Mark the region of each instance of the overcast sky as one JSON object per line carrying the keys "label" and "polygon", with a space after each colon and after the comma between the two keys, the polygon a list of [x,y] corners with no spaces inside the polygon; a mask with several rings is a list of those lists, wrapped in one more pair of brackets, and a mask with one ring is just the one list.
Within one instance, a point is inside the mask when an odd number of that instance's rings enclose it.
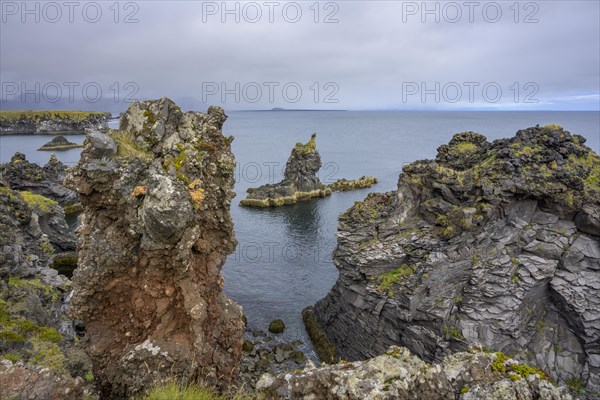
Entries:
{"label": "overcast sky", "polygon": [[25,10],[22,2],[1,0],[0,77],[2,84],[2,108],[64,108],[124,110],[130,98],[141,99],[169,96],[186,108],[203,109],[206,104],[219,104],[230,110],[284,108],[372,110],[409,109],[599,110],[600,106],[600,1],[568,1],[428,2],[424,11],[423,2],[373,1],[226,2],[176,1],[94,2],[28,2]]}

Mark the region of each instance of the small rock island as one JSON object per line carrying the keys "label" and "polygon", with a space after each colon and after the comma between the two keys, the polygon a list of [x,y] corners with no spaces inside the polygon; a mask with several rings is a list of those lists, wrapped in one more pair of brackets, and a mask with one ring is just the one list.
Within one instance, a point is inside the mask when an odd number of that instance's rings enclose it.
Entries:
{"label": "small rock island", "polygon": [[298,142],[294,147],[286,164],[283,180],[276,184],[266,184],[257,188],[251,188],[247,190],[248,196],[239,203],[244,206],[265,208],[275,206],[291,205],[303,200],[308,200],[312,198],[329,196],[334,191],[343,191],[369,187],[378,182],[376,178],[363,176],[359,179],[350,181],[345,179],[341,179],[328,186],[322,183],[317,175],[322,165],[320,154],[316,148],[316,133],[313,133],[310,140],[305,144]]}
{"label": "small rock island", "polygon": [[84,146],[80,144],[70,142],[63,136],[60,135],[55,137],[49,142],[40,147],[37,151],[59,151],[77,148],[83,148]]}
{"label": "small rock island", "polygon": [[83,134],[86,129],[101,130],[108,129],[107,123],[112,114],[108,112],[61,111],[8,110],[0,111],[0,135],[35,134]]}

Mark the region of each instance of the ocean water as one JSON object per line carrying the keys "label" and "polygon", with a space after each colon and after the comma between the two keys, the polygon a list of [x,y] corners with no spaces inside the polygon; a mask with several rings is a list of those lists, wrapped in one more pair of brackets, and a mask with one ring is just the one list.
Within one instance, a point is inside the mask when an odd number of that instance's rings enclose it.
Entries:
{"label": "ocean water", "polygon": [[[224,134],[235,136],[232,146],[237,162],[235,190],[237,194],[231,209],[239,244],[235,252],[229,256],[223,270],[226,293],[242,305],[251,327],[266,330],[270,321],[277,318],[283,319],[287,327],[284,335],[290,339],[299,338],[305,342],[304,350],[315,357],[302,324],[300,311],[325,296],[334,284],[338,274],[330,256],[334,248],[338,215],[369,193],[394,190],[403,164],[435,156],[437,147],[448,142],[455,132],[474,131],[484,134],[489,140],[513,136],[517,130],[531,126],[555,123],[574,133],[587,137],[587,145],[600,154],[600,112],[304,112],[280,111],[276,112],[230,112],[223,129]],[[251,209],[239,207],[239,203],[248,188],[281,180],[286,161],[294,144],[299,141],[306,142],[313,132],[317,132],[317,146],[324,164],[319,175],[324,183],[330,183],[340,178],[354,179],[364,175],[376,176],[381,182],[369,189],[333,194],[329,197],[275,209]],[[0,136],[0,162],[7,162],[15,151],[26,153],[28,160],[44,164],[50,153],[35,150],[51,138],[44,136]],[[78,162],[80,148],[58,153],[59,159],[69,164]],[[72,142],[81,142],[84,136],[68,136]]]}

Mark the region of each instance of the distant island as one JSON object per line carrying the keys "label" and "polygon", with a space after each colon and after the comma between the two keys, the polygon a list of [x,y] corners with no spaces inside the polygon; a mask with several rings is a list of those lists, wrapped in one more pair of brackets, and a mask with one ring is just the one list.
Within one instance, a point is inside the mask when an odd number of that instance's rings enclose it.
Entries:
{"label": "distant island", "polygon": [[325,112],[336,111],[334,112],[343,111],[347,111],[349,110],[337,109],[289,109],[278,107],[274,107],[274,108],[267,110],[238,110],[246,112],[251,111],[260,111],[264,112],[281,111],[291,111],[298,112],[317,111]]}

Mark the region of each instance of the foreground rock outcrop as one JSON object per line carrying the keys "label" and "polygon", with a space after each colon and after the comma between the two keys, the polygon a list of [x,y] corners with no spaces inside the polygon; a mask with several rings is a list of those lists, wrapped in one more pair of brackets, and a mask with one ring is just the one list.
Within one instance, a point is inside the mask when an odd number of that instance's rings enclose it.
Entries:
{"label": "foreground rock outcrop", "polygon": [[440,146],[436,160],[417,161],[403,168],[396,192],[372,194],[340,216],[337,248],[333,259],[340,272],[339,279],[327,297],[305,311],[305,321],[315,321],[309,329],[324,347],[321,353],[336,359],[358,360],[382,354],[390,345],[401,345],[428,362],[440,361],[449,354],[466,349],[469,344],[478,343],[495,351],[502,351],[532,365],[537,365],[554,379],[567,384],[575,390],[586,389],[589,398],[598,398],[600,386],[600,157],[584,145],[585,139],[554,126],[523,129],[512,138],[489,142],[481,135],[470,132],[455,135],[448,145]]}
{"label": "foreground rock outcrop", "polygon": [[387,399],[486,400],[571,400],[572,396],[566,388],[556,386],[550,382],[543,372],[508,358],[502,353],[492,354],[476,349],[447,356],[439,363],[430,365],[412,355],[406,348],[392,347],[386,353],[366,361],[350,362],[345,361],[334,365],[326,365],[318,368],[308,367],[303,370],[279,374],[275,376],[265,374],[257,384],[257,390],[270,398],[299,399],[382,400]]}
{"label": "foreground rock outcrop", "polygon": [[0,184],[0,399],[42,399],[93,398],[91,383],[94,378],[91,371],[91,362],[76,342],[76,324],[71,320],[66,312],[69,302],[71,287],[70,281],[49,266],[54,254],[54,250],[40,223],[43,214],[39,205],[48,200],[37,195],[13,190]]}
{"label": "foreground rock outcrop", "polygon": [[226,117],[221,107],[210,107],[207,114],[181,111],[170,99],[133,103],[120,119],[120,129],[109,133],[93,132],[88,135],[80,162],[66,179],[67,185],[78,192],[83,208],[79,238],[79,266],[73,277],[74,290],[71,313],[86,323],[85,344],[94,363],[94,374],[103,396],[122,397],[140,394],[151,387],[154,382],[175,376],[182,380],[199,378],[222,386],[236,379],[241,355],[243,327],[241,307],[225,296],[220,271],[226,257],[236,246],[229,209],[232,197],[234,160],[230,147],[231,138],[223,137],[221,129]]}
{"label": "foreground rock outcrop", "polygon": [[87,129],[108,129],[107,123],[112,114],[105,112],[60,111],[18,111],[0,111],[0,135],[21,134],[54,134],[83,133]]}

